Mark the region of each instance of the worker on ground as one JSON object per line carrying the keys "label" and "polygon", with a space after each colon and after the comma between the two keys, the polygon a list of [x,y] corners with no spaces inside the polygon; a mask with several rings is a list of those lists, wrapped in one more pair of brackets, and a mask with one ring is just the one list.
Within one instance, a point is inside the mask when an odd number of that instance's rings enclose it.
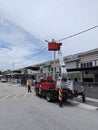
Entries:
{"label": "worker on ground", "polygon": [[27,81],[28,92],[32,92],[31,89],[31,82],[32,81],[28,80]]}

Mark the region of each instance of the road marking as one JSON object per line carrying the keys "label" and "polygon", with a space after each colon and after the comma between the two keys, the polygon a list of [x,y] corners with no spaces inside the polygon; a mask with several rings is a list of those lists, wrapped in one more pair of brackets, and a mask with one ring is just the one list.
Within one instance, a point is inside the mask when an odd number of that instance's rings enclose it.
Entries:
{"label": "road marking", "polygon": [[86,99],[91,101],[98,102],[98,99],[97,99],[86,97]]}
{"label": "road marking", "polygon": [[35,94],[34,92],[31,96],[31,97],[35,96]]}
{"label": "road marking", "polygon": [[[98,102],[98,99],[87,97],[86,96],[86,100],[93,101],[94,102]],[[80,96],[77,97],[80,99],[82,99],[82,97]]]}
{"label": "road marking", "polygon": [[15,100],[18,96],[19,97],[20,94],[19,93],[15,95],[14,98]]}
{"label": "road marking", "polygon": [[73,103],[77,103],[78,105],[77,104],[78,107],[90,110],[98,110],[98,107],[86,104],[77,102],[78,101],[73,101]]}
{"label": "road marking", "polygon": [[81,103],[77,106],[87,109],[92,110],[97,110],[98,108],[98,107],[93,106]]}
{"label": "road marking", "polygon": [[24,94],[23,98],[24,98],[28,96],[28,93]]}
{"label": "road marking", "polygon": [[11,96],[12,95],[7,95],[2,98],[3,99],[5,99]]}
{"label": "road marking", "polygon": [[35,95],[34,91],[33,93],[23,93],[25,94],[21,93],[22,94],[18,93],[10,95],[5,95],[0,97],[0,99],[6,99],[10,97],[11,98],[15,99],[19,97],[25,98],[26,97],[33,97]]}

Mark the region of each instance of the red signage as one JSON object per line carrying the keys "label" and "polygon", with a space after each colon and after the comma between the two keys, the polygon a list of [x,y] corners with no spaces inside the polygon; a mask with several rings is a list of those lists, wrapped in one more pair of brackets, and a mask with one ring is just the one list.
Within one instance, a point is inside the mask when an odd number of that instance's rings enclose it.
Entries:
{"label": "red signage", "polygon": [[55,51],[60,50],[60,45],[61,47],[62,43],[58,43],[51,41],[53,42],[49,42],[48,45],[48,50],[51,51]]}

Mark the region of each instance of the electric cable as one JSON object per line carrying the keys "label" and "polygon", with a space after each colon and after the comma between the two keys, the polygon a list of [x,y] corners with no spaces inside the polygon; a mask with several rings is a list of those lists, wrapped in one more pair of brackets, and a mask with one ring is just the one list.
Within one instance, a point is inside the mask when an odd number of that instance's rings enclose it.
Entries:
{"label": "electric cable", "polygon": [[[81,34],[89,31],[94,29],[98,27],[98,25],[97,25],[95,26],[94,26],[85,30],[82,31],[74,34],[61,39],[55,42],[58,42],[71,38]],[[46,47],[42,49],[37,53],[35,54],[31,57],[30,57],[27,59],[26,60],[14,63],[15,64],[17,64],[25,62],[33,58],[33,57],[38,55],[45,50],[46,50],[47,47]]]}
{"label": "electric cable", "polygon": [[45,50],[46,50],[47,47],[46,47],[42,49],[37,53],[23,61],[18,62],[14,63],[17,64],[25,62],[29,60],[38,55]]}
{"label": "electric cable", "polygon": [[71,38],[81,34],[89,31],[94,29],[98,27],[98,25],[96,26],[92,26],[94,27],[89,28],[78,33],[76,33],[67,37],[61,39],[55,42],[58,42]]}
{"label": "electric cable", "polygon": [[[42,49],[39,51],[39,52],[34,54],[34,55],[23,61],[17,62],[15,63],[14,61],[14,64],[18,64],[23,63],[31,59],[35,56],[39,55],[41,53],[48,48],[46,47]],[[9,65],[8,68],[11,66],[13,65]],[[7,67],[5,66],[7,65],[3,66],[1,67]]]}
{"label": "electric cable", "polygon": [[[57,41],[58,42],[68,39],[81,34],[89,31],[94,29],[98,27],[98,26],[94,26],[92,27],[87,29],[75,34],[69,36],[64,38]],[[25,62],[33,58],[33,57],[38,55],[46,49],[48,47],[46,47],[44,48],[37,53],[35,54],[31,57],[30,57],[27,59],[23,61],[18,62],[14,63],[17,64]]]}

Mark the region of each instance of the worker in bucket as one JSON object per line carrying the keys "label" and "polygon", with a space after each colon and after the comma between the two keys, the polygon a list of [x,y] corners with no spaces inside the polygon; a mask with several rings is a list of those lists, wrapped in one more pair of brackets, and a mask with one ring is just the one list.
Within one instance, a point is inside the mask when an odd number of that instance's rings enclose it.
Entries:
{"label": "worker in bucket", "polygon": [[27,80],[27,82],[28,92],[32,92],[31,89],[31,80]]}

